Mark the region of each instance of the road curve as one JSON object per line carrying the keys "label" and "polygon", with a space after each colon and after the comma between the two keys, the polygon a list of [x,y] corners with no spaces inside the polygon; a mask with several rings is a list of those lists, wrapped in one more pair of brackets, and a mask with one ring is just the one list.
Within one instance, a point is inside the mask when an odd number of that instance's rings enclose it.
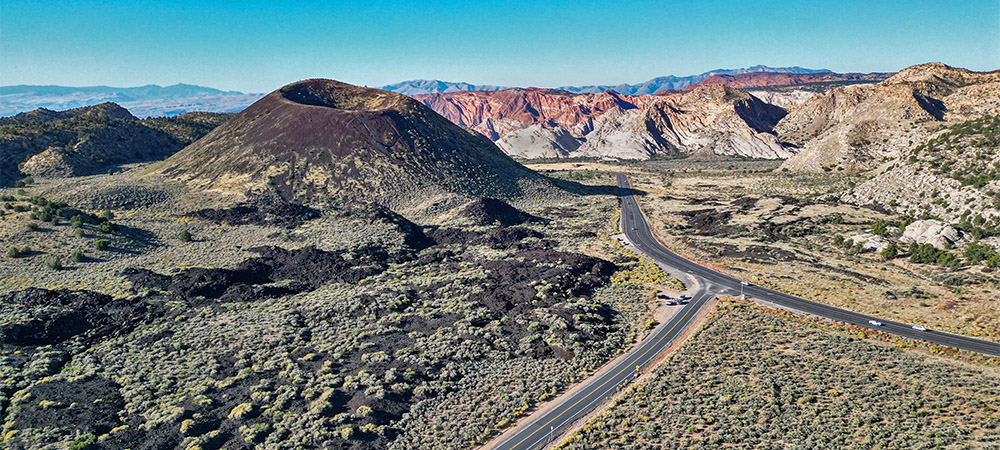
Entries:
{"label": "road curve", "polygon": [[[1000,356],[1000,343],[992,342],[930,330],[918,331],[906,324],[885,320],[806,300],[790,295],[753,285],[743,287],[745,295],[828,319],[866,327],[891,334],[971,351],[992,356]],[[618,184],[622,199],[622,213],[626,236],[641,250],[664,264],[677,268],[694,276],[709,286],[709,291],[718,292],[724,289],[729,293],[739,295],[742,281],[703,266],[679,256],[665,248],[656,240],[632,192],[627,176],[618,173]],[[869,323],[870,319],[881,322],[883,326],[874,326]]]}
{"label": "road curve", "polygon": [[[493,448],[497,450],[524,450],[542,448],[568,426],[615,393],[637,375],[638,369],[653,359],[673,341],[706,303],[718,293],[737,295],[741,292],[752,297],[828,319],[868,327],[892,334],[1000,357],[1000,344],[931,330],[918,331],[905,324],[883,320],[799,298],[757,286],[742,286],[740,280],[700,265],[668,250],[654,236],[633,194],[628,178],[622,174],[616,174],[621,202],[621,228],[633,247],[667,268],[672,274],[696,278],[698,286],[691,302],[686,305],[666,323],[661,325],[635,349],[609,369],[589,379],[572,395],[541,413]],[[876,327],[869,324],[869,320],[877,320],[884,325]]]}

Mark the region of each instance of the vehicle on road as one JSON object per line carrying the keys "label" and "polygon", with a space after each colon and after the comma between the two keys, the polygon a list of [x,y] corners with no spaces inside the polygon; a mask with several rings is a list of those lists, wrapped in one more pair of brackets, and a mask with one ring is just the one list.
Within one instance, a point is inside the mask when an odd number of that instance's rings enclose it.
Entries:
{"label": "vehicle on road", "polygon": [[875,320],[869,320],[868,323],[874,326],[882,326],[883,324],[882,322]]}
{"label": "vehicle on road", "polygon": [[633,230],[631,231],[637,231],[637,228],[635,227],[630,228]]}
{"label": "vehicle on road", "polygon": [[920,331],[927,331],[927,329],[923,326],[919,325],[915,325],[911,327],[913,330]]}
{"label": "vehicle on road", "polygon": [[741,284],[744,286],[750,286],[750,283],[747,281],[741,281]]}

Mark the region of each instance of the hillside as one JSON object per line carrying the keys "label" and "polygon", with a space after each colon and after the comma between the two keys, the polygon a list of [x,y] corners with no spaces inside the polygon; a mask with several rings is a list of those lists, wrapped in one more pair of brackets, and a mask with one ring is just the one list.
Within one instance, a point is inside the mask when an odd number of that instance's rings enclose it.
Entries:
{"label": "hillside", "polygon": [[458,125],[467,126],[496,141],[510,133],[536,125],[565,128],[577,138],[589,132],[591,121],[612,108],[632,109],[642,107],[653,101],[652,97],[633,97],[623,96],[613,91],[608,91],[597,94],[577,94],[553,89],[518,88],[491,92],[462,92],[443,94],[420,95],[415,98]]}
{"label": "hillside", "polygon": [[26,175],[41,177],[86,175],[105,171],[122,164],[166,157],[202,136],[227,118],[224,114],[199,113],[175,117],[140,121],[123,108],[113,103],[104,103],[99,105],[62,111],[40,109],[0,120],[0,185],[10,185]]}
{"label": "hillside", "polygon": [[888,159],[898,157],[918,143],[926,141],[937,124],[967,120],[1000,112],[1000,72],[978,73],[937,63],[930,63],[910,67],[877,84],[840,87],[813,98],[793,110],[774,128],[781,139],[799,146],[803,149],[783,166],[788,169],[814,171],[835,169],[853,171],[870,170]]}
{"label": "hillside", "polygon": [[666,97],[642,111],[619,111],[614,114],[608,114],[595,122],[595,129],[573,155],[635,159],[645,159],[656,154],[687,154],[722,155],[774,159],[786,158],[793,153],[781,144],[771,132],[772,128],[786,113],[783,109],[766,103],[742,91],[723,86],[699,87],[685,94]]}
{"label": "hillside", "polygon": [[510,198],[522,192],[524,182],[540,179],[535,174],[512,160],[481,135],[460,128],[417,101],[403,95],[375,89],[359,87],[331,80],[313,79],[290,84],[271,93],[201,139],[164,161],[154,170],[198,188],[241,195],[273,192],[288,200],[358,200],[397,205],[447,192],[476,196]]}
{"label": "hillside", "polygon": [[966,230],[990,230],[985,235],[1000,235],[1000,170],[1000,116],[991,115],[942,128],[931,138],[903,154],[884,171],[846,193],[842,199],[850,203],[882,205],[912,217],[936,217],[951,223],[963,223]]}

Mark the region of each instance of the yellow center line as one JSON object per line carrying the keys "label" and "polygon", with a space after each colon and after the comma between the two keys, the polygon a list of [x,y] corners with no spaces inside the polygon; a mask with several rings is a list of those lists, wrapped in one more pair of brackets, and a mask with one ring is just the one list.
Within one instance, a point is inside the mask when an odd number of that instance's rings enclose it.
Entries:
{"label": "yellow center line", "polygon": [[[566,408],[558,415],[554,417],[517,443],[512,447],[516,448],[541,430],[546,426],[550,424],[557,419],[596,392],[605,385],[623,373],[631,368],[629,364],[600,385],[592,389],[591,392],[573,404]],[[668,331],[642,354],[635,360],[637,361],[648,353],[658,344],[664,339],[668,337],[673,330],[680,324],[689,313],[695,309],[694,306],[710,293],[707,292],[693,302],[684,314]]]}

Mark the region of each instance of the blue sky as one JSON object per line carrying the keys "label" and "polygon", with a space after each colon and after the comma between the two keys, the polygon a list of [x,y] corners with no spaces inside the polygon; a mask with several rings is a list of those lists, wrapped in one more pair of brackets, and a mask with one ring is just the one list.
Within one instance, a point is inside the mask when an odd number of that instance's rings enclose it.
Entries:
{"label": "blue sky", "polygon": [[634,83],[667,74],[688,75],[719,68],[744,67],[759,64],[831,69],[837,71],[891,71],[922,62],[938,61],[975,70],[1000,69],[1000,0],[948,2],[915,0],[839,1],[646,1],[642,2],[552,1],[326,1],[51,1],[4,0],[0,2],[0,84],[129,85],[189,83],[248,92],[266,92],[292,81],[312,77],[333,78],[361,85],[378,86],[407,79],[429,78],[485,84],[540,86]]}

